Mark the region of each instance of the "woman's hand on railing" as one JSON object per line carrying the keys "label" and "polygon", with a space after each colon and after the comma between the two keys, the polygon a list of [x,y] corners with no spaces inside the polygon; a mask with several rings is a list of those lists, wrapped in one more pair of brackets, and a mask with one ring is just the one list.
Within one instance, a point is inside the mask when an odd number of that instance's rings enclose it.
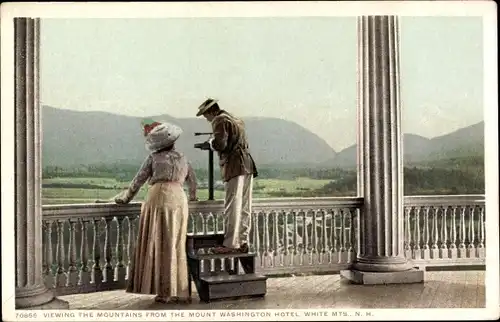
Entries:
{"label": "woman's hand on railing", "polygon": [[114,200],[116,204],[127,204],[129,201],[124,198],[118,197],[117,196]]}
{"label": "woman's hand on railing", "polygon": [[127,204],[131,201],[130,194],[127,192],[129,191],[124,191],[113,197],[114,202],[117,204]]}

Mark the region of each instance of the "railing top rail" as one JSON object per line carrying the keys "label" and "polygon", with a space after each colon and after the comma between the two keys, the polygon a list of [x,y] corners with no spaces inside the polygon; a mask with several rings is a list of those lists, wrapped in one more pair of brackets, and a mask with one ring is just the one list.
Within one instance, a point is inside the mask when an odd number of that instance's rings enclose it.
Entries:
{"label": "railing top rail", "polygon": [[485,195],[474,195],[434,195],[412,196],[404,196],[404,202],[405,206],[472,206],[476,205],[483,206],[485,205]]}
{"label": "railing top rail", "polygon": [[[357,208],[362,206],[363,202],[363,197],[319,197],[315,198],[265,198],[253,200],[253,210],[257,212],[262,211],[286,211],[298,209],[305,210],[316,210],[332,208],[352,207]],[[119,205],[111,203],[76,204],[43,205],[43,216],[47,219],[93,217],[123,216],[136,215],[140,213],[141,204],[139,201],[124,205]],[[485,202],[485,195],[433,195],[431,196],[404,196],[404,202],[405,206],[428,206],[432,207],[451,206],[473,206],[475,205],[484,206]],[[220,212],[223,208],[223,200],[216,200],[212,201],[204,201],[190,202],[189,207],[191,213],[201,213]]]}
{"label": "railing top rail", "polygon": [[[92,217],[125,216],[138,214],[140,212],[141,202],[134,202],[123,205],[119,205],[112,203],[74,204],[48,205],[43,205],[43,215],[45,219]],[[278,198],[254,199],[252,205],[254,211],[272,210],[276,211],[300,209],[307,209],[316,210],[330,208],[352,207],[357,208],[361,206],[363,202],[363,198],[355,197],[327,197],[325,198]],[[191,213],[197,213],[201,212],[205,213],[216,212],[220,212],[223,208],[224,200],[215,200],[213,201],[204,201],[190,202],[189,207]]]}

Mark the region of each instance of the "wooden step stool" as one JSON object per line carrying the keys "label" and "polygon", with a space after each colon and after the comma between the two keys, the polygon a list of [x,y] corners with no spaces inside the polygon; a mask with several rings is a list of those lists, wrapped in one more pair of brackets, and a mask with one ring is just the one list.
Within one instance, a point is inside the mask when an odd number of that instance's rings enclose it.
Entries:
{"label": "wooden step stool", "polygon": [[[234,298],[247,296],[254,297],[263,297],[266,293],[266,287],[267,277],[259,274],[255,274],[255,267],[256,253],[248,253],[214,254],[200,253],[200,249],[206,249],[221,246],[224,239],[224,234],[214,234],[210,235],[191,235],[187,237],[187,244],[186,248],[189,274],[189,292],[190,296],[192,292],[191,285],[191,281],[194,281],[196,287],[201,300],[208,303],[212,300],[230,298]],[[215,268],[211,271],[213,261]],[[240,264],[244,271],[239,269]]]}

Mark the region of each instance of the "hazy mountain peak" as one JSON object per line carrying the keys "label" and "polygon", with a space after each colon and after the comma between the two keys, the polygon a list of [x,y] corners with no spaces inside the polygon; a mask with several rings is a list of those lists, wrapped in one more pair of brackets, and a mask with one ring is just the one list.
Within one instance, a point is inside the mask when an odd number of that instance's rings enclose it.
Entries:
{"label": "hazy mountain peak", "polygon": [[[465,127],[442,136],[435,137],[430,139],[416,134],[403,134],[404,162],[416,162],[448,158],[468,156],[476,155],[484,153],[484,121]],[[355,144],[338,153],[336,158],[333,162],[337,165],[342,167],[347,166],[352,167],[356,166],[356,153],[357,145]]]}
{"label": "hazy mountain peak", "polygon": [[[81,112],[44,106],[42,110],[43,122],[43,159],[44,165],[67,165],[97,163],[109,163],[125,159],[133,163],[141,163],[148,152],[144,149],[144,142],[140,128],[140,117],[118,115],[105,112]],[[294,122],[280,119],[260,118],[243,118],[246,124],[251,151],[254,158],[259,165],[272,164],[317,164],[335,157],[336,153],[324,140]],[[212,129],[204,118],[181,118],[177,119],[165,114],[151,117],[166,121],[174,122],[183,128],[184,132],[179,139],[177,146],[179,150],[183,151],[196,167],[205,167],[207,163],[207,153],[194,148],[194,144],[203,141],[204,137],[195,137],[193,132],[208,132]]]}

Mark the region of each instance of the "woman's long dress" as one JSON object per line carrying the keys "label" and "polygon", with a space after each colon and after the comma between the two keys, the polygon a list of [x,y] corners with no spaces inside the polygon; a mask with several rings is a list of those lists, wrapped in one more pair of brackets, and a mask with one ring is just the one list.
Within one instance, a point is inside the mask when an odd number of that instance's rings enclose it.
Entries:
{"label": "woman's long dress", "polygon": [[129,273],[127,292],[146,294],[154,294],[166,298],[188,298],[188,279],[187,262],[185,246],[186,240],[188,216],[188,200],[183,188],[184,181],[194,176],[191,168],[182,154],[175,151],[168,151],[150,155],[135,178],[129,190],[138,190],[137,186],[142,185],[149,177],[150,187],[146,199],[141,208],[137,241],[131,269]]}

